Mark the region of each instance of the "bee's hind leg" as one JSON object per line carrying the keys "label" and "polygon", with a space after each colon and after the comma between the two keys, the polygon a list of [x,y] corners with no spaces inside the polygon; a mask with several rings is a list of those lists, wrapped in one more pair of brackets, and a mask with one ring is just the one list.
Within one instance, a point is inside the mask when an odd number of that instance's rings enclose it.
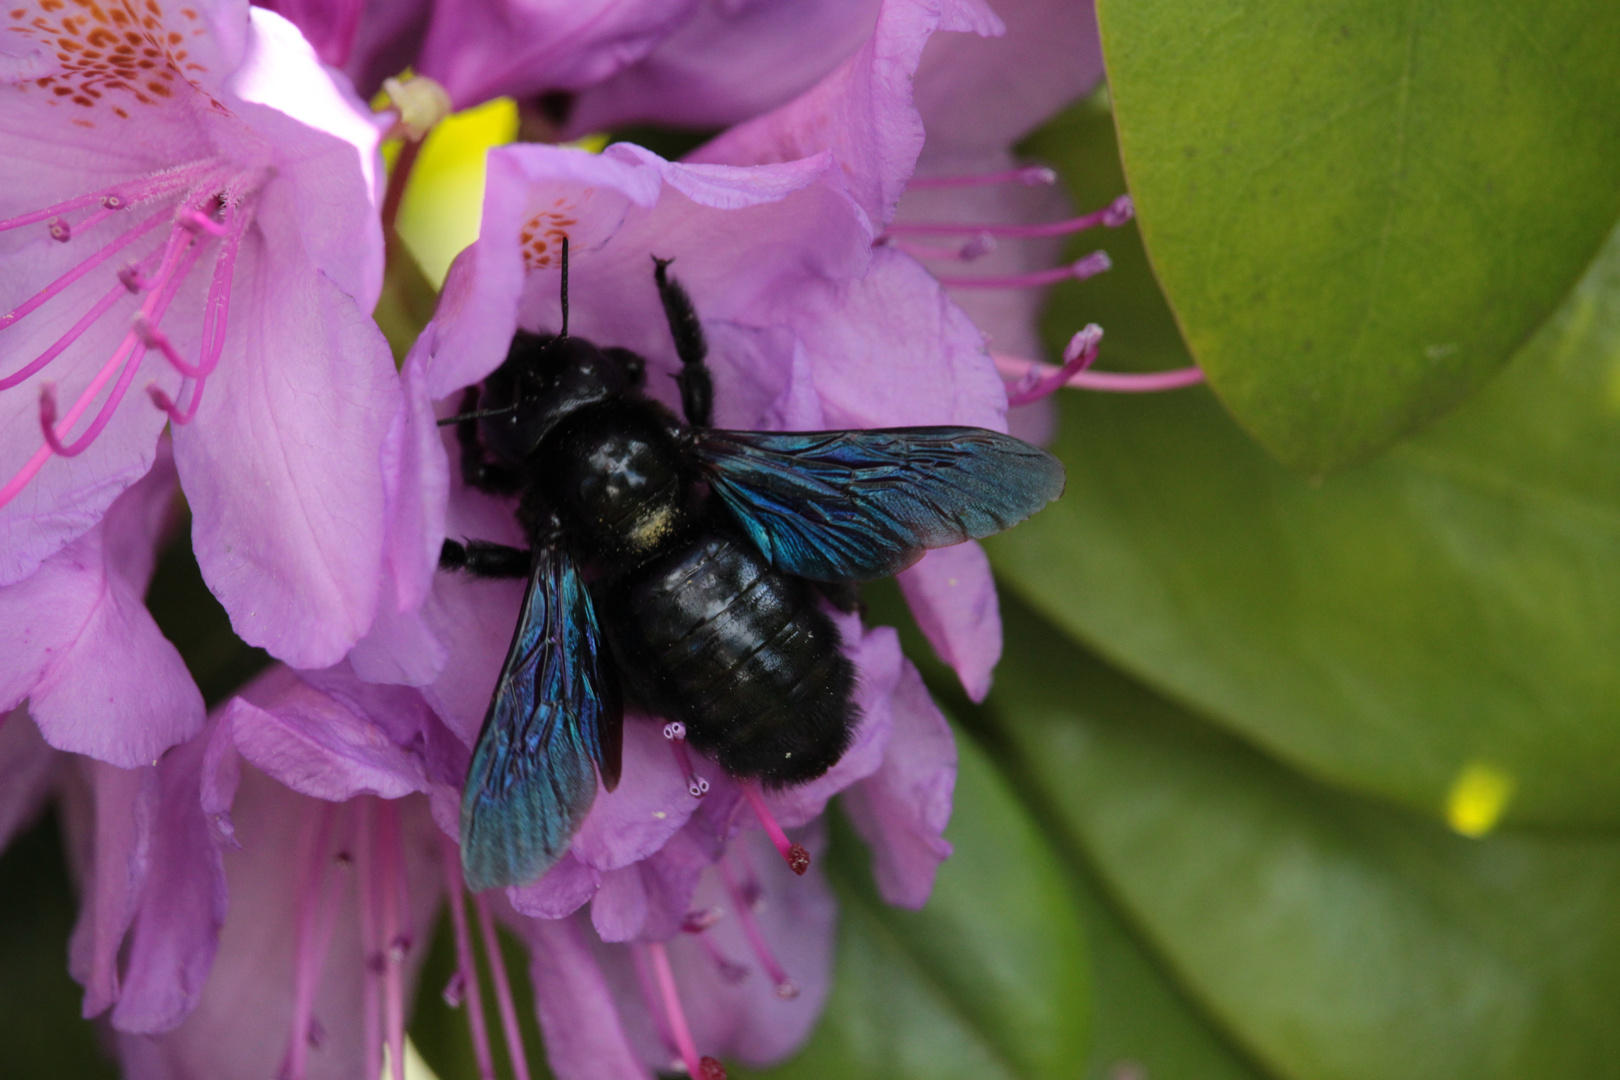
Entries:
{"label": "bee's hind leg", "polygon": [[694,427],[706,427],[712,424],[713,390],[712,378],[706,365],[707,345],[702,326],[690,297],[680,282],[667,273],[667,267],[673,260],[654,257],[656,283],[682,369],[676,377],[687,422]]}
{"label": "bee's hind leg", "polygon": [[525,579],[531,575],[533,557],[530,551],[502,544],[470,539],[465,544],[447,539],[442,546],[439,562],[440,570],[463,571],[477,577],[497,579]]}

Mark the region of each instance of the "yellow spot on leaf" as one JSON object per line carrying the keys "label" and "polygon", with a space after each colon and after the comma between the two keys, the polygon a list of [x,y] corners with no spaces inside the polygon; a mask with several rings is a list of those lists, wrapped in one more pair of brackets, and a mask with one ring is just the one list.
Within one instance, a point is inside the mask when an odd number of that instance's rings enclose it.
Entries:
{"label": "yellow spot on leaf", "polygon": [[1474,838],[1484,837],[1496,827],[1511,798],[1518,782],[1513,776],[1496,765],[1476,760],[1465,765],[1453,782],[1446,803],[1446,817],[1451,828],[1462,835]]}

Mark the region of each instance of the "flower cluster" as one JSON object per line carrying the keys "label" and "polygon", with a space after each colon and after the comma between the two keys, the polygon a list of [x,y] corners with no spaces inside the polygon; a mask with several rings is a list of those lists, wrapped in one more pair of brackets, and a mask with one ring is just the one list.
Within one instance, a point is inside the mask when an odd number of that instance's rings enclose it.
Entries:
{"label": "flower cluster", "polygon": [[[682,724],[629,709],[618,785],[602,788],[564,853],[537,881],[469,895],[457,843],[465,777],[524,596],[523,584],[439,571],[446,540],[524,544],[512,500],[468,485],[451,417],[504,359],[516,333],[569,333],[643,357],[647,394],[678,410],[681,367],[649,255],[674,264],[707,338],[717,427],[774,432],[949,424],[1007,431],[1008,410],[1085,376],[1101,332],[1078,333],[1062,368],[1037,364],[1033,322],[1045,284],[1107,269],[1102,254],[1050,270],[1052,237],[1129,218],[1129,200],[1071,218],[1047,172],[1014,161],[1011,144],[1102,74],[1090,5],[1044,0],[584,0],[560,5],[477,0],[15,0],[0,28],[0,608],[0,844],[47,798],[59,798],[84,894],[70,957],[88,1016],[107,1014],[128,1076],[373,1077],[403,1068],[405,1019],[428,933],[448,909],[459,968],[446,994],[465,1010],[485,1077],[499,1036],[526,1076],[497,925],[523,938],[552,1072],[562,1079],[724,1074],[721,1058],[766,1065],[790,1054],[810,1032],[829,987],[835,905],[816,860],[833,796],[866,841],[883,898],[920,907],[944,858],[956,759],[950,729],[890,630],[831,615],[856,676],[852,744],[820,778],[778,789],[734,777],[688,746]],[[388,218],[412,155],[383,170],[384,137],[420,135],[401,112],[361,103],[409,69],[460,108],[507,95],[557,141],[636,122],[720,130],[679,163],[624,142],[597,153],[536,140],[491,152],[479,240],[460,255],[401,368],[371,316],[383,289]],[[239,636],[279,662],[212,712],[143,603],[160,547],[173,541],[184,497],[197,564]],[[1001,645],[995,592],[984,553],[972,542],[933,551],[899,577],[920,628],[972,698],[984,697]],[[494,975],[494,1001],[480,991],[479,954]]]}

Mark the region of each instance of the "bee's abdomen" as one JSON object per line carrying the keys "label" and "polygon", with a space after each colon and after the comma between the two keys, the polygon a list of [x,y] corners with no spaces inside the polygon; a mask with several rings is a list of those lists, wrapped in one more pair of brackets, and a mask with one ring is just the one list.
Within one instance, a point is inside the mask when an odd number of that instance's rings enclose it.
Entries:
{"label": "bee's abdomen", "polygon": [[605,601],[614,609],[607,620],[628,686],[652,708],[685,724],[694,747],[714,753],[729,772],[782,785],[821,776],[842,755],[854,724],[853,667],[841,651],[838,629],[818,606],[812,588],[803,580],[775,571],[745,539],[728,534],[710,534],[609,588]]}

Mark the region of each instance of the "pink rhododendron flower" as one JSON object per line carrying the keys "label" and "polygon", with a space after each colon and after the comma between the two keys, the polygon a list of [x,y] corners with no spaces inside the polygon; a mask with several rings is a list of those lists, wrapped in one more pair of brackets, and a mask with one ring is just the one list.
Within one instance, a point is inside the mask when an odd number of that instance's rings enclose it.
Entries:
{"label": "pink rhododendron flower", "polygon": [[8,151],[0,160],[0,438],[0,584],[18,583],[96,524],[116,496],[153,466],[160,429],[173,424],[175,463],[194,515],[193,542],[201,569],[241,636],[297,663],[333,663],[369,628],[377,605],[384,511],[379,455],[400,397],[385,341],[367,315],[380,290],[383,245],[375,216],[377,131],[324,74],[306,42],[279,16],[229,0],[180,5],[116,3],[82,9],[38,1],[9,9],[0,22],[0,123]]}
{"label": "pink rhododendron flower", "polygon": [[157,460],[147,475],[117,498],[102,520],[65,548],[48,558],[32,576],[0,590],[0,709],[10,710],[25,701],[47,742],[59,749],[81,753],[127,769],[154,762],[165,750],[195,734],[204,721],[203,699],[175,648],[164,638],[142,600],[153,571],[156,546],[175,516],[176,473],[166,439],[159,444]]}

